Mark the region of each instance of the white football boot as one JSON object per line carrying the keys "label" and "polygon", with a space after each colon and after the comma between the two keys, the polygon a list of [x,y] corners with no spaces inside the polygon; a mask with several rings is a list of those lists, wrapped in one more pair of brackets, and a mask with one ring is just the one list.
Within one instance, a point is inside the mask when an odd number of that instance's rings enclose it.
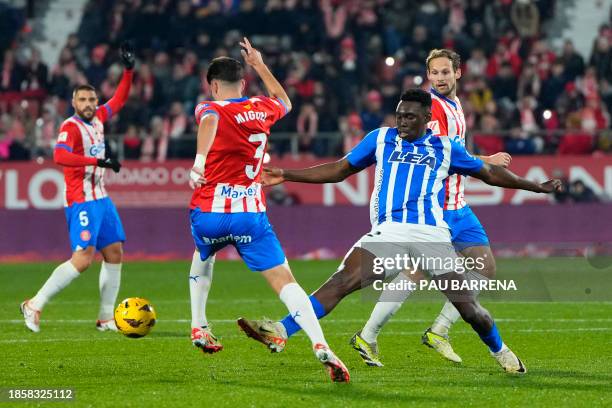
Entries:
{"label": "white football boot", "polygon": [[36,333],[40,332],[40,311],[33,308],[30,304],[29,300],[26,300],[20,304],[20,310],[24,318],[25,324],[28,329]]}

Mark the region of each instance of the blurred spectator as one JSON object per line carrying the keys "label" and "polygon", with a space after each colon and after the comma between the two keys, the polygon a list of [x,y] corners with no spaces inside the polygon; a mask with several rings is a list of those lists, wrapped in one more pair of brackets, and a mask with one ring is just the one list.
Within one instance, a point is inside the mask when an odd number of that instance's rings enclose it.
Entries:
{"label": "blurred spectator", "polygon": [[357,113],[350,113],[347,118],[341,121],[340,129],[343,135],[343,153],[346,154],[356,146],[363,138],[365,134],[363,128],[362,121],[360,117]]}
{"label": "blurred spectator", "polygon": [[511,19],[520,36],[526,38],[532,38],[538,35],[539,31],[539,23],[540,17],[538,9],[531,0],[517,0],[512,2],[511,13]]}
{"label": "blurred spectator", "polygon": [[585,67],[583,58],[575,51],[574,45],[572,41],[568,39],[564,43],[564,44],[560,60],[564,67],[564,72],[567,80],[573,81],[579,76],[583,75]]}
{"label": "blurred spectator", "polygon": [[573,202],[580,203],[587,203],[598,202],[599,198],[595,194],[592,189],[586,186],[582,180],[576,180],[570,184],[570,197]]}
{"label": "blurred spectator", "polygon": [[167,144],[168,153],[170,157],[190,157],[187,152],[191,151],[182,138],[187,128],[187,117],[183,109],[181,102],[176,101],[171,103],[169,114],[164,120],[163,123],[164,130],[162,143]]}
{"label": "blurred spectator", "polygon": [[562,136],[557,150],[559,155],[576,155],[587,154],[593,151],[593,136],[581,129],[581,118],[579,113],[575,112],[568,115],[566,123],[567,132]]}
{"label": "blurred spectator", "polygon": [[505,62],[500,68],[496,76],[492,79],[491,84],[493,91],[493,95],[496,100],[507,99],[511,101],[516,101],[517,97],[517,82],[516,77],[513,73],[511,64]]}
{"label": "blurred spectator", "polygon": [[481,77],[485,75],[487,64],[488,63],[484,52],[481,48],[476,48],[472,50],[471,55],[466,64],[466,71],[465,73],[471,76]]}
{"label": "blurred spectator", "polygon": [[515,128],[511,130],[509,137],[506,138],[505,143],[505,151],[512,155],[528,155],[538,153],[540,143],[537,139],[530,137],[528,133],[519,128]]}
{"label": "blurred spectator", "polygon": [[382,111],[382,96],[377,90],[371,90],[366,94],[365,101],[365,109],[361,111],[360,117],[362,122],[363,130],[367,133],[379,127],[383,121],[384,115]]}
{"label": "blurred spectator", "polygon": [[19,88],[23,74],[15,59],[15,56],[13,51],[9,49],[4,52],[4,54],[1,71],[0,72],[0,91],[14,91],[19,90]]}
{"label": "blurred spectator", "polygon": [[612,52],[609,39],[605,37],[600,37],[595,40],[589,64],[595,68],[598,78],[606,79],[608,82],[612,82]]}
{"label": "blurred spectator", "polygon": [[553,64],[550,76],[542,82],[541,92],[539,94],[539,100],[540,104],[543,109],[553,109],[557,100],[564,91],[565,84],[567,83],[567,78],[565,75],[565,67],[561,61],[558,61]]}
{"label": "blurred spectator", "polygon": [[313,141],[317,134],[318,126],[318,115],[312,103],[309,102],[302,104],[297,120],[297,129],[299,140],[299,150],[303,152],[311,152],[313,147]]}

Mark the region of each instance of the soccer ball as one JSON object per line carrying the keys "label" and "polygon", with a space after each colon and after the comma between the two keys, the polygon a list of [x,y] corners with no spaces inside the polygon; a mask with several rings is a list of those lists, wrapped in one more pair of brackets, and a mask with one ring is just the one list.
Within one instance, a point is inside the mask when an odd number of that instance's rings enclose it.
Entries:
{"label": "soccer ball", "polygon": [[114,316],[116,325],[120,332],[126,336],[132,338],[138,338],[147,335],[155,324],[156,320],[156,314],[154,309],[150,302],[143,298],[134,297],[125,299],[119,304],[115,311]]}

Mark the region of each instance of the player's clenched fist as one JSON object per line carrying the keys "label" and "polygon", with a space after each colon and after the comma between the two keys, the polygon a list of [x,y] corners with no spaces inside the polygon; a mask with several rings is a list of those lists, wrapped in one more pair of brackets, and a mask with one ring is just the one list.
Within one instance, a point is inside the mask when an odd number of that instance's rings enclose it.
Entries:
{"label": "player's clenched fist", "polygon": [[563,185],[560,179],[552,179],[540,184],[541,191],[539,192],[546,193],[559,192],[563,190]]}
{"label": "player's clenched fist", "polygon": [[283,170],[279,168],[273,168],[264,168],[261,177],[261,182],[263,186],[271,186],[283,183],[284,181]]}
{"label": "player's clenched fist", "polygon": [[115,173],[119,172],[122,166],[120,162],[117,160],[113,158],[107,158],[103,159],[98,159],[97,162],[98,167],[107,168],[111,168]]}
{"label": "player's clenched fist", "polygon": [[511,155],[505,152],[498,152],[498,153],[488,156],[486,161],[490,164],[496,165],[504,167],[508,167],[510,164],[512,159]]}
{"label": "player's clenched fist", "polygon": [[243,42],[239,42],[240,46],[244,48],[241,53],[246,63],[251,66],[254,67],[264,64],[263,59],[261,53],[257,49],[253,48],[249,41],[246,37],[243,37]]}

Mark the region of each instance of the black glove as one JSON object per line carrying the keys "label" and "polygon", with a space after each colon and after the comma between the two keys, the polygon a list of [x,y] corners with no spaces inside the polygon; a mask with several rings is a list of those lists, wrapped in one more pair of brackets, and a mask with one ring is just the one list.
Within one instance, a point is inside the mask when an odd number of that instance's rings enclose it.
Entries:
{"label": "black glove", "polygon": [[122,166],[120,162],[117,160],[113,158],[107,158],[103,159],[98,159],[97,163],[98,167],[107,168],[111,168],[115,173],[119,172]]}
{"label": "black glove", "polygon": [[122,63],[126,69],[130,70],[134,68],[135,62],[135,56],[134,49],[130,42],[126,41],[121,44],[119,51]]}

